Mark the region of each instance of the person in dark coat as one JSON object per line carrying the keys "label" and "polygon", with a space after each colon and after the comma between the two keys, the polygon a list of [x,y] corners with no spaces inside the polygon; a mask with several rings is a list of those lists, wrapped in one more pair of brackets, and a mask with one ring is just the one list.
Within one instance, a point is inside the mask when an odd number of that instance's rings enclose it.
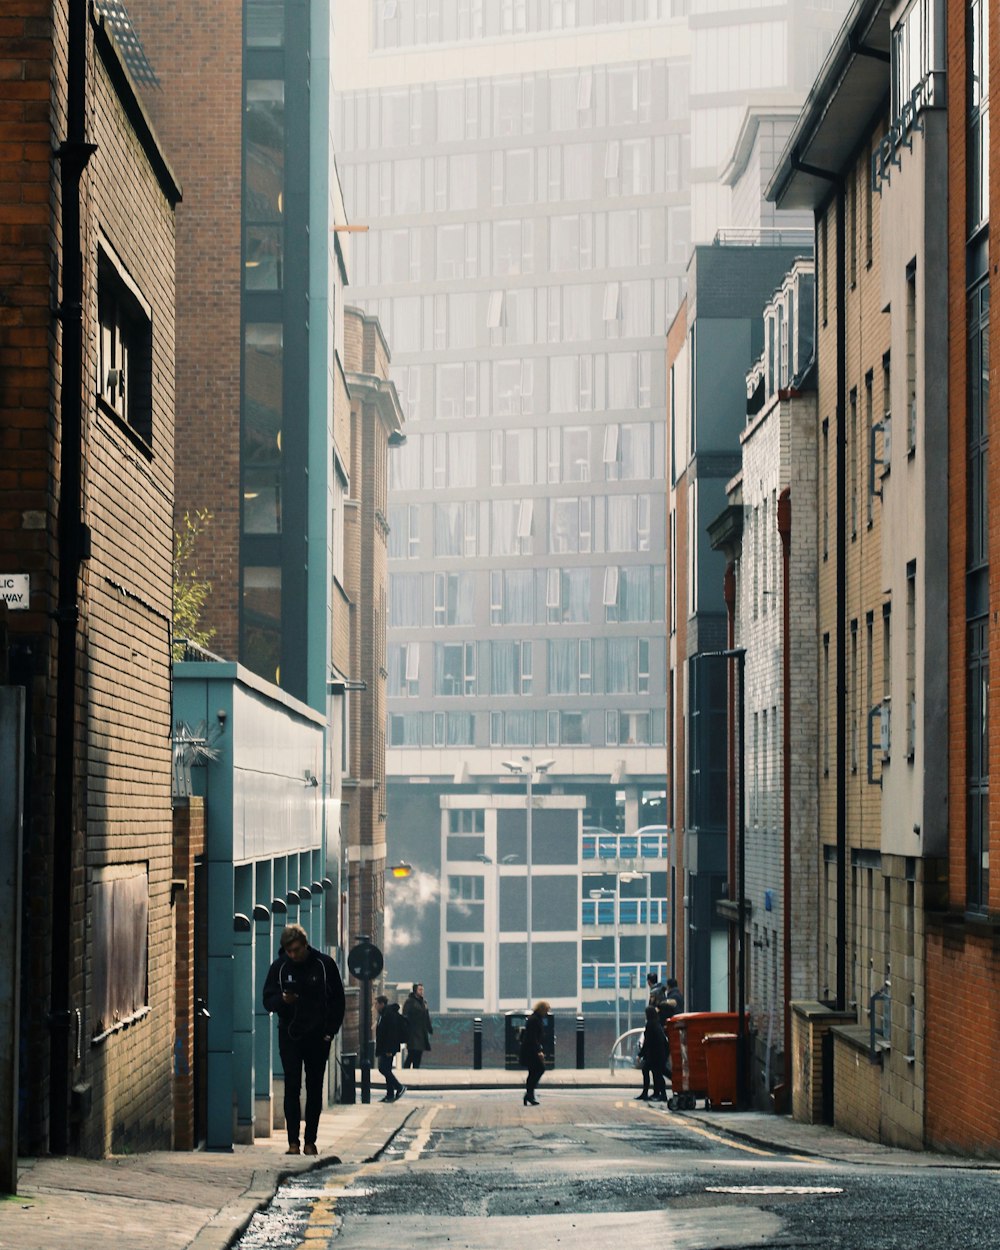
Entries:
{"label": "person in dark coat", "polygon": [[386,1082],[386,1095],[381,1101],[390,1102],[398,1100],[406,1091],[406,1087],[399,1082],[393,1071],[393,1058],[400,1048],[401,1023],[399,1003],[389,1003],[387,996],[379,995],[375,1001],[377,1016],[375,1039],[375,1052],[378,1069]]}
{"label": "person in dark coat", "polygon": [[651,1005],[646,1008],[646,1020],[641,1050],[641,1063],[643,1074],[643,1092],[637,1097],[642,1100],[647,1100],[650,1080],[652,1077],[653,1095],[654,1100],[666,1101],[667,1040],[656,1007]]}
{"label": "person in dark coat", "polygon": [[406,1057],[403,1064],[403,1068],[420,1068],[423,1052],[431,1050],[430,1037],[433,1031],[430,1013],[424,998],[424,987],[422,983],[414,983],[411,992],[405,1001],[401,1010],[407,1022],[409,1034]]}
{"label": "person in dark coat", "polygon": [[542,1000],[537,1002],[528,1017],[522,1034],[520,1054],[521,1065],[527,1067],[527,1074],[523,1101],[524,1105],[538,1105],[535,1095],[536,1088],[544,1072],[545,1066],[543,1035],[543,1021],[550,1011],[550,1004]]}
{"label": "person in dark coat", "polygon": [[281,952],[271,965],[266,976],[262,993],[264,1008],[278,1017],[278,1047],[284,1074],[284,1109],[288,1139],[288,1154],[300,1154],[301,1087],[304,1070],[306,1090],[303,1154],[318,1154],[316,1140],[323,1099],[324,1078],[332,1041],[342,1025],[345,1012],[345,993],[339,970],[333,959],[309,945],[306,932],[300,924],[290,924],[283,929],[280,939]]}

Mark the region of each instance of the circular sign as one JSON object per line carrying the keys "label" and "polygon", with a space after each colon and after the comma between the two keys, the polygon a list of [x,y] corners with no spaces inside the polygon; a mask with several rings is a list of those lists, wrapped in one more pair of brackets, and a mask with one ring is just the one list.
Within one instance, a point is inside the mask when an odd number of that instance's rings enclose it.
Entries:
{"label": "circular sign", "polygon": [[382,971],[384,962],[382,953],[377,947],[369,943],[364,943],[356,946],[349,952],[347,961],[350,974],[360,981],[371,980],[377,977]]}

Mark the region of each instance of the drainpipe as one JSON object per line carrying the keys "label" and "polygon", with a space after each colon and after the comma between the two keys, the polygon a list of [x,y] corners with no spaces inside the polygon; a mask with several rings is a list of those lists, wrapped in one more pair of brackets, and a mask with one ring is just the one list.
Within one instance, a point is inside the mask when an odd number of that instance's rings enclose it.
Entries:
{"label": "drainpipe", "polygon": [[75,795],[79,601],[80,564],[89,556],[89,532],[82,519],[82,452],[84,421],[83,364],[83,259],[81,241],[81,179],[94,147],[85,141],[86,123],[87,0],[70,0],[68,14],[66,138],[56,152],[61,167],[62,301],[57,314],[62,326],[62,385],[60,405],[61,460],[58,505],[59,570],[58,574],[56,699],[51,944],[49,1147],[54,1156],[69,1152],[69,1120],[71,932],[70,919],[76,809]]}
{"label": "drainpipe", "polygon": [[[727,748],[728,802],[727,821],[729,833],[728,844],[728,871],[729,897],[735,900],[737,887],[736,843],[738,832],[736,821],[737,783],[736,756],[737,733],[735,717],[736,690],[730,680],[727,693],[728,704],[727,715],[728,736]],[[735,646],[736,579],[734,561],[728,561],[724,577],[723,590],[727,613],[727,649],[732,650]],[[734,944],[731,940],[729,946],[729,1010],[735,1010],[736,978],[736,952]]]}
{"label": "drainpipe", "polygon": [[837,391],[836,424],[836,594],[837,606],[836,633],[836,768],[837,923],[836,972],[836,1005],[838,1011],[845,1011],[847,999],[846,955],[847,949],[847,870],[846,805],[847,789],[846,766],[846,544],[847,518],[846,481],[846,191],[843,179],[836,179],[836,269],[837,279],[836,311]]}
{"label": "drainpipe", "polygon": [[791,1087],[791,1044],[792,946],[791,938],[792,924],[791,799],[791,731],[790,574],[791,509],[790,491],[788,487],[782,490],[778,500],[777,526],[782,546],[782,604],[783,704],[782,727],[783,738],[782,761],[783,783],[783,969],[784,1023],[783,1044],[785,1057],[783,1078],[786,1100]]}

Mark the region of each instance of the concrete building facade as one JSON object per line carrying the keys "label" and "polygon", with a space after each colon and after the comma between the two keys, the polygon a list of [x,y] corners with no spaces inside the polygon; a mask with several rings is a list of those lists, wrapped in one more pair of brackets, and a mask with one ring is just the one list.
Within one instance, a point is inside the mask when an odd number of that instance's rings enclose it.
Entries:
{"label": "concrete building facade", "polygon": [[820,820],[821,876],[819,995],[835,1013],[823,1027],[812,1003],[803,1006],[803,1051],[817,1028],[832,1027],[832,1115],[844,1127],[894,1143],[919,1146],[924,1140],[925,1023],[924,912],[934,899],[946,828],[947,776],[940,763],[948,757],[946,665],[947,519],[936,506],[948,482],[947,375],[936,364],[946,356],[945,324],[933,311],[947,283],[944,182],[945,147],[943,9],[931,3],[897,7],[876,3],[854,6],[796,127],[770,190],[779,205],[813,206],[817,213],[819,445]]}
{"label": "concrete building facade", "polygon": [[21,611],[0,610],[0,681],[25,688],[23,896],[12,920],[14,950],[22,934],[20,1041],[20,1151],[91,1154],[170,1146],[173,956],[170,884],[172,869],[169,762],[171,562],[174,447],[174,244],[179,185],[141,105],[131,63],[97,7],[77,3],[13,4],[5,9],[0,55],[17,69],[0,83],[4,114],[4,164],[0,176],[0,268],[4,272],[5,312],[0,330],[0,559],[5,569],[28,575]]}

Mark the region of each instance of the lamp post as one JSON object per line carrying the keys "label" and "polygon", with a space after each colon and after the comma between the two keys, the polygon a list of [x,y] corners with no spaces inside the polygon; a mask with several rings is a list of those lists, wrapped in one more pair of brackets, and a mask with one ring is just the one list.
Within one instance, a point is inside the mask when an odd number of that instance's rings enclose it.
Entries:
{"label": "lamp post", "polygon": [[595,900],[605,899],[610,895],[614,901],[614,922],[615,986],[615,1036],[616,1042],[621,1033],[620,1024],[620,935],[619,924],[620,894],[617,874],[615,890],[604,888],[590,890],[590,897]]}
{"label": "lamp post", "polygon": [[532,1007],[532,799],[532,781],[534,773],[544,774],[554,765],[555,760],[549,759],[534,763],[529,755],[523,755],[520,763],[513,761],[502,761],[502,766],[512,773],[525,775],[526,781],[526,1001],[528,1012]]}
{"label": "lamp post", "polygon": [[619,874],[619,881],[632,882],[645,877],[646,885],[646,951],[645,955],[646,975],[650,972],[651,952],[651,873],[634,870],[629,870]]}

